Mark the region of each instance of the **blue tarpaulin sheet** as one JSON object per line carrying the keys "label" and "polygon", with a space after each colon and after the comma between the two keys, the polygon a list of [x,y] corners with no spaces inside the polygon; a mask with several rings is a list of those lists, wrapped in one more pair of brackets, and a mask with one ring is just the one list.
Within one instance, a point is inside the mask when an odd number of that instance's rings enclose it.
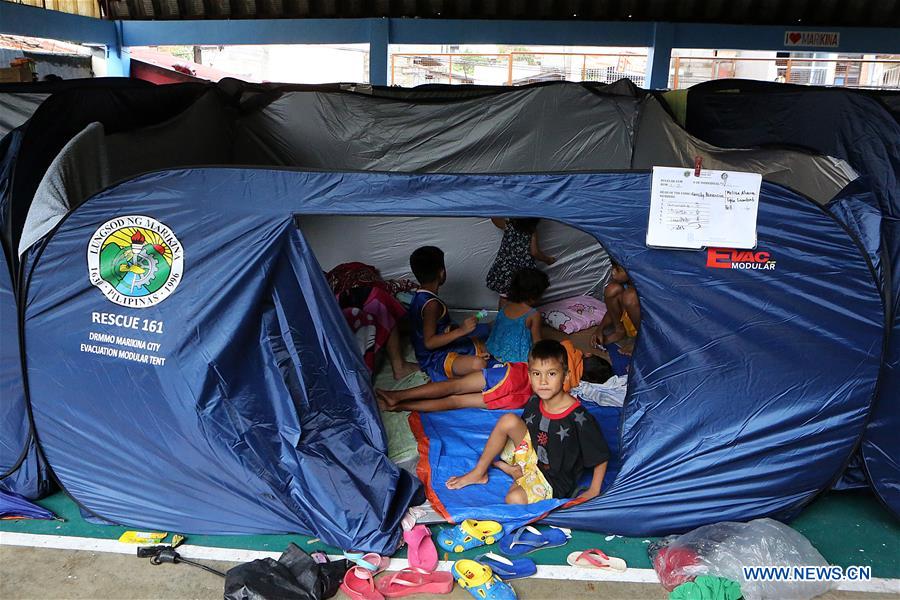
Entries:
{"label": "blue tarpaulin sheet", "polygon": [[[468,518],[495,520],[503,523],[507,531],[538,519],[566,503],[567,499],[551,499],[527,505],[508,505],[504,499],[513,479],[493,466],[489,471],[488,484],[472,485],[459,490],[449,490],[444,484],[449,477],[466,473],[474,466],[497,420],[508,411],[521,414],[521,410],[513,411],[472,409],[442,412],[424,413],[411,417],[412,428],[418,439],[420,451],[419,475],[429,488],[427,493],[436,509],[442,511],[445,518],[456,523]],[[612,457],[607,468],[603,489],[607,489],[619,470],[618,443],[621,409],[614,407],[602,407],[590,402],[582,404],[597,421],[609,446]]]}

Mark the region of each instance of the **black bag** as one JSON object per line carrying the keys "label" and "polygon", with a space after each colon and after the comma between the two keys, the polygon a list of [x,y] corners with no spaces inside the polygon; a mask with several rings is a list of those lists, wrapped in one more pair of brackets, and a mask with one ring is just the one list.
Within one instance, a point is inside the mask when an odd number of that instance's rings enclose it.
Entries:
{"label": "black bag", "polygon": [[291,542],[278,561],[269,558],[256,560],[236,566],[226,573],[224,600],[325,600],[335,595],[349,566],[347,560],[341,560],[318,564],[311,556]]}

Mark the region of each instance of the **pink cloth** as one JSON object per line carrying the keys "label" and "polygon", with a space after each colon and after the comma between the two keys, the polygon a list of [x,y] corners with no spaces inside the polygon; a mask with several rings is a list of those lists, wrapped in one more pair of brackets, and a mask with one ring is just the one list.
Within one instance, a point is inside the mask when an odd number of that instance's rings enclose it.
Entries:
{"label": "pink cloth", "polygon": [[543,320],[552,327],[567,334],[575,333],[595,326],[600,323],[607,311],[605,303],[590,296],[578,296],[553,302],[539,307]]}
{"label": "pink cloth", "polygon": [[345,317],[356,337],[362,351],[366,365],[370,371],[374,370],[376,354],[386,343],[398,321],[406,314],[406,310],[401,303],[388,292],[380,287],[372,287],[368,296],[361,308],[351,307],[342,308]]}

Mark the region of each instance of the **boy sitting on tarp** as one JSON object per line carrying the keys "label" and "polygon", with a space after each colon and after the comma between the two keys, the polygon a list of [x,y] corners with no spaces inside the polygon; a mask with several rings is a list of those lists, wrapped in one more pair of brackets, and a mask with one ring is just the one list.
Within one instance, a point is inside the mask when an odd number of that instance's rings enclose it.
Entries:
{"label": "boy sitting on tarp", "polygon": [[409,305],[409,313],[412,329],[411,340],[419,366],[432,381],[441,381],[479,371],[486,367],[488,354],[482,339],[488,332],[485,326],[479,327],[477,317],[468,317],[460,326],[453,322],[446,305],[437,295],[447,278],[443,252],[435,246],[425,246],[417,249],[410,255],[410,267],[420,286]]}
{"label": "boy sitting on tarp", "polygon": [[[408,389],[395,391],[377,389],[376,392],[381,408],[388,411],[408,411],[431,412],[467,408],[498,409],[521,409],[533,395],[529,372],[529,365],[525,362],[511,362],[483,369],[458,378],[445,381],[428,383]],[[603,383],[610,379],[613,370],[608,362],[597,356],[584,356],[567,340],[561,343],[567,354],[567,371],[569,375],[565,387],[566,391],[582,382]]]}
{"label": "boy sitting on tarp", "polygon": [[[466,474],[449,478],[445,485],[450,489],[460,489],[469,485],[488,483],[488,468],[493,464],[515,480],[505,497],[508,504],[529,504],[553,498],[570,498],[576,491],[579,479],[585,469],[594,469],[589,488],[578,496],[582,499],[591,499],[599,494],[610,456],[609,449],[596,421],[564,388],[568,373],[568,353],[558,341],[542,340],[534,345],[529,356],[528,369],[534,394],[528,401],[521,417],[511,413],[503,415],[496,424],[475,467]],[[499,454],[502,460],[494,462]]]}

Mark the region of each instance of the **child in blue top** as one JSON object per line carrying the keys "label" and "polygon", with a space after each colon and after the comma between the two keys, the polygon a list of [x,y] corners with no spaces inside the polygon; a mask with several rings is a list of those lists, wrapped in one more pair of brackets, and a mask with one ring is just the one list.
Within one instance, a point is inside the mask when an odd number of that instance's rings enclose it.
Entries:
{"label": "child in blue top", "polygon": [[487,367],[487,353],[482,340],[476,336],[486,334],[486,327],[478,325],[476,317],[467,318],[460,326],[451,320],[447,306],[437,295],[440,288],[446,281],[446,272],[443,252],[435,246],[425,246],[414,251],[410,257],[410,267],[420,286],[410,303],[409,314],[412,327],[411,341],[419,365],[432,381],[441,381],[479,371]]}
{"label": "child in blue top", "polygon": [[548,276],[536,268],[523,268],[514,273],[508,292],[507,302],[499,312],[487,341],[487,349],[494,358],[501,362],[526,362],[533,344],[541,340],[541,315],[535,308],[549,284]]}

